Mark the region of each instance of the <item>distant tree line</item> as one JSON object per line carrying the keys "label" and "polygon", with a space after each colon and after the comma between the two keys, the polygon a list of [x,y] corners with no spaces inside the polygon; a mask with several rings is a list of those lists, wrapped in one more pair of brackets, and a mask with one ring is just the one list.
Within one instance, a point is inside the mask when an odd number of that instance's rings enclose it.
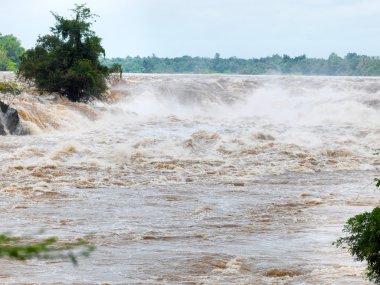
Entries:
{"label": "distant tree line", "polygon": [[121,65],[124,72],[131,73],[204,73],[208,74],[213,73],[238,74],[289,74],[312,75],[338,75],[361,76],[380,76],[380,57],[361,55],[354,53],[349,53],[343,57],[338,56],[336,53],[332,53],[327,59],[319,58],[309,58],[304,55],[293,57],[286,55],[281,56],[277,54],[272,56],[258,58],[244,59],[235,57],[223,58],[217,52],[213,58],[184,56],[172,58],[161,58],[154,55],[146,57],[129,57],[121,58],[103,59],[102,63],[109,66],[116,63]]}

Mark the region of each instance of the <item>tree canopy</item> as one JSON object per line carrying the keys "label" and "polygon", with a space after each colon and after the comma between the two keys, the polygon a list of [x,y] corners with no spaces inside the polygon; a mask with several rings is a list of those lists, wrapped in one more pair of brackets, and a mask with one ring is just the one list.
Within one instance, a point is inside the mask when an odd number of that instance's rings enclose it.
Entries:
{"label": "tree canopy", "polygon": [[105,56],[105,51],[101,44],[101,38],[95,35],[91,28],[93,22],[96,15],[92,14],[89,8],[84,5],[76,5],[73,10],[73,16],[67,19],[54,13],[52,13],[56,21],[55,27],[51,27],[51,34],[40,36],[38,39],[35,47],[26,51],[22,56],[20,66],[18,72],[19,77],[28,80],[33,81],[40,92],[56,92],[72,101],[79,102],[86,102],[96,99],[102,99],[104,93],[107,89],[107,84],[106,80],[112,70],[100,63],[99,56]]}
{"label": "tree canopy", "polygon": [[0,32],[0,70],[3,71],[16,71],[20,63],[20,58],[22,54],[23,54],[25,50],[24,49],[21,45],[21,43],[16,37],[11,34],[7,35],[2,35]]}

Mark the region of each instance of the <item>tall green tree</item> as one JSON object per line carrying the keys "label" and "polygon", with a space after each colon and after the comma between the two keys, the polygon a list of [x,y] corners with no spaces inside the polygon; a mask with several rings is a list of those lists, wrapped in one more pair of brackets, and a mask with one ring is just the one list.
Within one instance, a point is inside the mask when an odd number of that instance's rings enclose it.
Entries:
{"label": "tall green tree", "polygon": [[0,70],[5,71],[16,71],[18,66],[19,66],[20,60],[21,55],[24,53],[25,49],[21,46],[21,42],[16,37],[11,34],[7,35],[2,35],[0,32]]}
{"label": "tall green tree", "polygon": [[74,5],[72,18],[65,18],[54,13],[52,13],[55,18],[56,22],[55,26],[51,28],[51,34],[39,37],[35,47],[26,51],[21,58],[21,62],[18,73],[19,77],[32,81],[41,92],[56,92],[72,101],[79,102],[87,102],[96,99],[103,99],[103,95],[107,88],[107,84],[106,80],[112,70],[107,67],[102,65],[99,61],[100,56],[105,56],[105,51],[101,44],[101,38],[95,35],[91,28],[96,15],[92,14],[89,8],[84,5]]}
{"label": "tall green tree", "polygon": [[12,34],[6,35],[1,35],[0,33],[0,49],[6,51],[8,59],[17,67],[19,65],[21,56],[25,51],[25,50],[21,45],[21,44],[20,40],[13,35]]}

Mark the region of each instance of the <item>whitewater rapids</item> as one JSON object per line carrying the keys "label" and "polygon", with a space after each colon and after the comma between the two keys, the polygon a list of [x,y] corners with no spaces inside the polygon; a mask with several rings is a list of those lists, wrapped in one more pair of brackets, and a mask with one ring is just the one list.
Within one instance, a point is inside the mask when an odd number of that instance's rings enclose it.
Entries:
{"label": "whitewater rapids", "polygon": [[346,218],[377,206],[379,194],[372,184],[380,163],[380,158],[373,153],[379,148],[380,124],[380,79],[359,77],[245,76],[177,75],[133,75],[124,75],[123,81],[112,88],[113,103],[87,105],[75,104],[50,96],[37,97],[24,93],[14,102],[23,123],[33,135],[0,137],[0,232],[25,235],[44,229],[47,236],[55,235],[67,241],[89,234],[97,249],[89,259],[81,259],[78,269],[65,261],[29,261],[25,263],[0,260],[0,283],[11,284],[30,282],[49,284],[89,284],[105,282],[112,284],[245,284],[367,284],[363,279],[363,264],[353,262],[348,253],[330,245],[339,236]]}

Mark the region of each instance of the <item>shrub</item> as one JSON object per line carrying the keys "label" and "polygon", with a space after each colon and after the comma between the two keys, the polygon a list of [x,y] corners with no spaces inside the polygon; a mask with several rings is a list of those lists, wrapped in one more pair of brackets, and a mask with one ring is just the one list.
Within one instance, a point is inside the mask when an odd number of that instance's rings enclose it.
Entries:
{"label": "shrub", "polygon": [[16,82],[10,81],[2,81],[4,82],[0,82],[0,101],[8,105],[12,105],[12,104],[14,100],[17,95],[21,94],[22,90],[21,89]]}
{"label": "shrub", "polygon": [[376,284],[380,284],[380,207],[375,207],[372,212],[366,212],[355,216],[349,219],[345,225],[343,230],[347,235],[338,239],[334,244],[338,247],[347,248],[357,261],[367,261],[367,269],[366,274],[369,280],[374,282]]}

